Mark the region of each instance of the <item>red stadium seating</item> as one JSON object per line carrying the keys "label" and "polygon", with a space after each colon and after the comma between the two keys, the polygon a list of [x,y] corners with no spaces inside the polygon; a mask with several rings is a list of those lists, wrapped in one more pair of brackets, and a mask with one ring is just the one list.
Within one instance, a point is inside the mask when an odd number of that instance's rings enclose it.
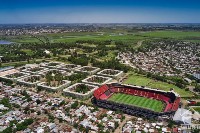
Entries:
{"label": "red stadium seating", "polygon": [[165,108],[164,112],[170,111],[172,107],[172,104],[168,103],[167,104]]}
{"label": "red stadium seating", "polygon": [[104,100],[108,99],[110,95],[108,96],[104,94],[103,93],[100,97],[100,99]]}
{"label": "red stadium seating", "polygon": [[99,99],[102,94],[108,90],[108,86],[106,85],[104,85],[99,88],[100,89],[95,90],[94,95],[95,97]]}
{"label": "red stadium seating", "polygon": [[162,95],[160,99],[161,100],[166,101],[164,102],[169,102],[170,98],[167,97]]}
{"label": "red stadium seating", "polygon": [[180,98],[177,98],[174,103],[172,109],[173,110],[177,110],[179,106],[180,100]]}

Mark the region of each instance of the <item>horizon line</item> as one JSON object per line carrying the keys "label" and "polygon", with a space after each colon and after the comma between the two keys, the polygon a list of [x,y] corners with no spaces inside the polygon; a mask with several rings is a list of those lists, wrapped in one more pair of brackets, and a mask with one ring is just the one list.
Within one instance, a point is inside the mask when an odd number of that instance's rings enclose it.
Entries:
{"label": "horizon line", "polygon": [[101,22],[97,23],[89,22],[79,22],[81,23],[77,22],[72,23],[70,22],[71,23],[65,22],[66,23],[60,22],[51,23],[45,22],[46,23],[41,22],[41,23],[39,22],[37,23],[0,23],[0,25],[13,24],[196,24],[200,24],[200,22],[157,22],[159,23],[151,22],[143,22],[139,23],[129,22],[117,22],[113,23],[115,22],[109,23],[102,22],[102,23]]}

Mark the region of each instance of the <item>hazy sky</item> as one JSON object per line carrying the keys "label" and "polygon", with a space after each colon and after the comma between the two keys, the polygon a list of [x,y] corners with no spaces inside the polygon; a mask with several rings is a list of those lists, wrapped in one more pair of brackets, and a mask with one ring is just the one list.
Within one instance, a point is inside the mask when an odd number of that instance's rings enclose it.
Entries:
{"label": "hazy sky", "polygon": [[0,0],[0,23],[200,23],[200,0]]}

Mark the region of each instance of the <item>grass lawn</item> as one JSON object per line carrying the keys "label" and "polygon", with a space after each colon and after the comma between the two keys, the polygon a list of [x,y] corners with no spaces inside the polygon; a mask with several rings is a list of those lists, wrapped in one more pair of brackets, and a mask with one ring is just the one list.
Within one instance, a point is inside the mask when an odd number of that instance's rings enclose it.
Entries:
{"label": "grass lawn", "polygon": [[21,51],[26,53],[27,55],[31,56],[35,53],[31,50],[29,49],[22,49]]}
{"label": "grass lawn", "polygon": [[163,102],[153,99],[151,99],[143,97],[136,96],[125,94],[120,93],[116,93],[112,95],[109,99],[110,101],[126,104],[133,105],[139,107],[146,108],[156,112],[160,112],[164,109],[164,105]]}
{"label": "grass lawn", "polygon": [[156,81],[152,82],[148,85],[150,88],[156,88],[161,89],[167,91],[169,91],[171,87],[172,88],[176,91],[174,92],[176,92],[182,96],[180,97],[189,97],[193,95],[190,91],[185,91],[185,90],[178,87],[172,84],[167,83],[159,81],[156,82]]}
{"label": "grass lawn", "polygon": [[200,36],[200,32],[190,31],[180,31],[171,30],[167,31],[159,31],[145,32],[138,34],[141,35],[149,37],[154,37],[169,38],[181,39],[188,38],[196,38]]}
{"label": "grass lawn", "polygon": [[180,94],[181,97],[191,97],[193,96],[192,92],[188,91],[185,91],[185,90],[178,87],[172,84],[166,83],[167,82],[156,81],[152,79],[145,77],[144,76],[133,73],[134,74],[130,74],[130,75],[124,82],[124,84],[129,84],[141,86],[146,86],[152,88],[154,88],[162,90],[168,91],[172,88],[179,94]]}
{"label": "grass lawn", "polygon": [[200,113],[200,107],[192,107],[194,110]]}
{"label": "grass lawn", "polygon": [[[111,60],[112,58],[115,58],[115,53],[118,52],[113,50],[113,51],[108,51],[108,54],[105,55],[105,56],[99,58],[100,60]],[[98,57],[97,57],[98,58]]]}
{"label": "grass lawn", "polygon": [[137,34],[139,36],[147,37],[152,38],[169,38],[181,40],[185,41],[194,42],[200,42],[200,32],[196,31],[182,31],[170,30],[166,30],[164,31],[150,31]]}
{"label": "grass lawn", "polygon": [[[133,47],[138,44],[136,43],[141,40],[157,38],[170,38],[184,40],[189,41],[200,42],[200,32],[190,31],[183,31],[169,30],[165,30],[163,31],[156,31],[140,32],[136,32],[128,33],[127,35],[126,31],[122,31],[123,35],[116,34],[114,31],[96,32],[78,32],[60,33],[42,34],[43,35],[49,38],[50,42],[54,43],[61,42],[74,42],[78,40],[89,40],[102,41],[109,40],[118,41],[122,41],[126,43],[134,44]],[[37,38],[27,35],[22,35],[20,36],[11,36],[7,37],[7,35],[5,40],[6,40],[14,42],[23,43],[30,43],[35,42],[42,43]],[[37,34],[38,37],[44,41],[46,41],[45,40],[42,36],[38,35]]]}
{"label": "grass lawn", "polygon": [[84,43],[80,45],[88,47],[94,47],[95,49],[96,45],[94,44]]}
{"label": "grass lawn", "polygon": [[141,86],[147,86],[151,81],[152,83],[152,79],[150,79],[146,77],[140,75],[134,74],[130,76],[129,76],[127,80],[124,81],[125,84],[131,84]]}
{"label": "grass lawn", "polygon": [[[114,33],[103,32],[103,34],[102,34],[98,32],[71,32],[69,33],[57,33],[45,34],[41,34],[43,35],[49,38],[49,39],[51,43],[64,42],[74,42],[78,40],[87,40],[102,41],[109,40],[118,41],[122,41],[128,43],[135,44],[138,42],[136,41],[142,40],[147,37],[139,36],[134,35],[136,34],[125,34],[121,35],[117,34],[115,35],[111,35]],[[34,37],[26,35],[22,35],[20,36],[10,36],[5,39],[6,40],[19,43],[29,43],[36,42],[41,43],[41,41]],[[39,35],[36,36],[46,42],[43,36]],[[112,45],[113,47],[113,44],[109,44],[107,45]],[[95,46],[94,44],[93,46]]]}

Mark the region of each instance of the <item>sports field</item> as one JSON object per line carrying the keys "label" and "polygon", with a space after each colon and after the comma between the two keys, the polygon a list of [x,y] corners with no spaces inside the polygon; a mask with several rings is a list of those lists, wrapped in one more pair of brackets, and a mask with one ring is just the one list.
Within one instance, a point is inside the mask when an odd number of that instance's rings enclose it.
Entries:
{"label": "sports field", "polygon": [[164,108],[164,103],[160,101],[153,99],[151,99],[143,97],[131,95],[119,93],[116,93],[112,95],[109,99],[111,101],[125,104],[132,105],[139,107],[146,108],[156,112],[161,112]]}

